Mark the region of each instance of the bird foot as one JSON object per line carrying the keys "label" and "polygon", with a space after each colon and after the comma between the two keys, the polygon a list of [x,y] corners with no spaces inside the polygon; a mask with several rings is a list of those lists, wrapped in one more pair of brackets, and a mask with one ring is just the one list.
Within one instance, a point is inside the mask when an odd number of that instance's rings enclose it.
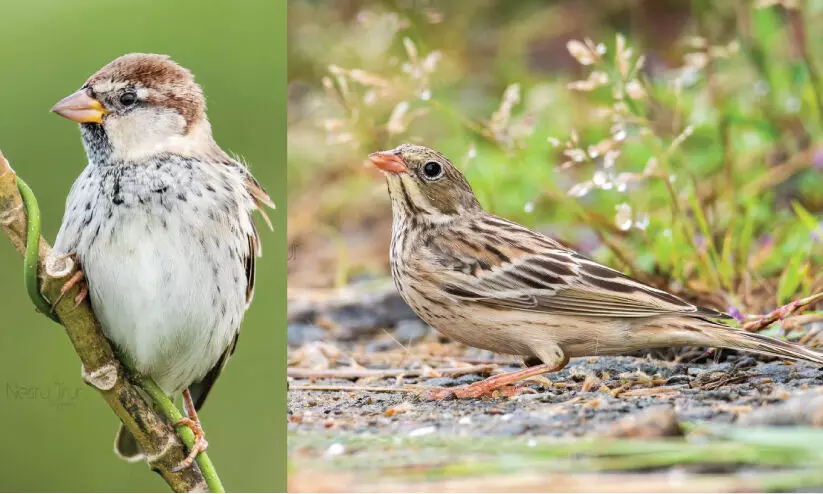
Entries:
{"label": "bird foot", "polygon": [[490,396],[494,397],[499,396],[510,398],[525,394],[533,394],[537,392],[528,386],[516,385],[505,385],[501,387],[490,384],[485,384],[485,380],[472,384],[453,387],[438,387],[432,388],[422,391],[421,395],[424,400],[429,401],[441,401],[451,397],[459,398],[479,398],[485,396]]}
{"label": "bird foot", "polygon": [[74,299],[75,304],[74,308],[78,307],[88,295],[88,286],[85,282],[84,272],[81,270],[77,270],[64,284],[61,289],[59,295],[52,305],[51,309],[53,313],[56,306],[70,290],[76,286],[79,286],[79,290],[78,294]]}
{"label": "bird foot", "polygon": [[424,390],[421,394],[422,398],[427,401],[441,401],[451,397],[458,398],[479,398],[485,396],[495,397],[500,396],[510,398],[525,394],[533,394],[537,392],[528,386],[516,385],[507,385],[500,387],[484,384],[485,380],[472,384],[453,387],[437,387]]}
{"label": "bird foot", "polygon": [[511,385],[500,389],[499,391],[504,397],[511,398],[526,394],[537,394],[536,390],[530,387],[526,386]]}
{"label": "bird foot", "polygon": [[455,388],[439,387],[434,387],[419,391],[419,395],[423,400],[428,401],[442,401],[456,395],[454,392]]}
{"label": "bird foot", "polygon": [[569,360],[565,358],[562,363],[558,365],[541,364],[517,371],[499,374],[471,384],[448,388],[431,388],[421,392],[421,396],[428,401],[440,401],[450,397],[461,398],[478,398],[482,396],[489,395],[496,391],[500,391],[503,396],[511,397],[526,393],[533,392],[530,388],[513,385],[517,382],[537,375],[562,369]]}
{"label": "bird foot", "polygon": [[175,427],[182,426],[186,426],[191,429],[195,436],[195,442],[188,454],[188,456],[177,466],[171,469],[172,472],[177,472],[189,467],[193,464],[198,454],[206,450],[208,446],[208,442],[206,441],[203,428],[199,421],[191,418],[186,417],[181,419],[173,424]]}

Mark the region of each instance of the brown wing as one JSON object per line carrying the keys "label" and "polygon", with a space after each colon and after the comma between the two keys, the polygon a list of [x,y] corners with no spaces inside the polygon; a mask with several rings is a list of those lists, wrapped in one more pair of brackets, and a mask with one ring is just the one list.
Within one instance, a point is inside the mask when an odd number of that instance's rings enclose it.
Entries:
{"label": "brown wing", "polygon": [[[615,270],[584,257],[539,234],[513,224],[511,228],[500,228],[501,218],[492,218],[470,226],[466,231],[458,231],[438,237],[452,239],[448,242],[432,240],[417,261],[430,264],[430,281],[437,281],[448,295],[456,299],[471,300],[489,306],[560,314],[605,317],[644,317],[675,313],[714,318],[729,318],[723,313],[699,307],[669,293],[646,285]],[[482,232],[493,231],[493,237]]]}

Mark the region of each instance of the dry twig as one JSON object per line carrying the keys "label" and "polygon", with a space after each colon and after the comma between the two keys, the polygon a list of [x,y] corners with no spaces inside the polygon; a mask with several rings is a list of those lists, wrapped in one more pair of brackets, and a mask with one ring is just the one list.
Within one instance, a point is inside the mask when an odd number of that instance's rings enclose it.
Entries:
{"label": "dry twig", "polygon": [[747,322],[743,325],[743,329],[747,331],[758,331],[769,326],[776,321],[781,320],[798,311],[823,300],[823,292],[804,298],[793,301],[775,310],[768,314],[761,316],[754,320]]}

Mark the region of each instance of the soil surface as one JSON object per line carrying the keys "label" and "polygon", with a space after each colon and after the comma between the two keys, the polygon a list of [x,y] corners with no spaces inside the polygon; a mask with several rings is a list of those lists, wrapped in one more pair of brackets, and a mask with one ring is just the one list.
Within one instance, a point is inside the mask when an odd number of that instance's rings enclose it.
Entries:
{"label": "soil surface", "polygon": [[[760,362],[742,368],[730,362],[706,365],[679,364],[633,357],[600,357],[574,360],[564,370],[524,384],[530,393],[511,398],[496,396],[478,399],[450,399],[438,402],[425,401],[408,389],[416,385],[449,387],[475,382],[484,377],[475,373],[454,377],[403,378],[404,386],[397,386],[397,378],[372,379],[360,389],[341,391],[299,389],[306,386],[359,387],[350,379],[290,379],[289,403],[289,430],[294,431],[330,431],[388,434],[435,434],[527,436],[575,436],[604,432],[622,418],[656,405],[672,406],[679,421],[731,423],[742,420],[753,411],[765,405],[777,404],[802,391],[823,387],[823,372],[806,363]],[[503,370],[516,370],[515,366],[499,366]],[[389,388],[398,388],[401,392],[389,392]]]}
{"label": "soil surface", "polygon": [[[315,484],[317,477],[298,475],[327,467],[331,475],[343,475],[343,490],[363,490],[353,471],[361,471],[384,456],[392,456],[403,465],[401,470],[430,467],[427,459],[416,456],[419,446],[407,446],[400,452],[369,448],[382,440],[439,440],[452,460],[462,457],[462,453],[448,453],[450,443],[469,440],[490,442],[493,453],[495,440],[531,442],[559,439],[681,436],[690,425],[715,426],[785,425],[823,426],[823,371],[810,364],[769,359],[728,351],[706,354],[705,349],[649,352],[633,356],[573,359],[564,370],[523,381],[516,397],[497,393],[477,399],[424,400],[419,392],[432,387],[450,387],[473,383],[491,375],[523,368],[517,359],[474,349],[447,340],[415,317],[389,287],[382,286],[364,295],[358,290],[328,297],[293,293],[294,301],[290,303],[288,420],[290,453],[300,484],[293,490],[339,490],[327,484]],[[379,490],[437,490],[446,484],[371,484]],[[349,451],[354,440],[361,463],[339,465],[328,459]],[[488,490],[482,485],[455,485],[460,490]],[[505,490],[515,479],[503,479],[499,490]],[[729,488],[748,490],[744,484],[732,483]],[[656,483],[656,488],[674,489],[667,483]],[[375,481],[383,479],[383,469]]]}
{"label": "soil surface", "polygon": [[[523,368],[518,360],[452,343],[418,319],[400,299],[390,282],[350,287],[325,294],[317,292],[292,293],[289,308],[290,377],[289,406],[289,426],[291,431],[334,430],[358,433],[403,434],[445,433],[478,435],[580,436],[610,425],[622,417],[656,405],[671,406],[680,421],[710,421],[730,423],[741,419],[762,406],[781,402],[802,391],[823,387],[823,373],[811,364],[767,359],[726,350],[708,355],[701,349],[647,352],[634,357],[600,357],[573,359],[564,370],[523,382],[524,394],[510,398],[500,396],[432,402],[424,401],[416,391],[430,387],[450,387],[472,383],[494,374]],[[339,373],[352,372],[352,377],[339,377]]]}

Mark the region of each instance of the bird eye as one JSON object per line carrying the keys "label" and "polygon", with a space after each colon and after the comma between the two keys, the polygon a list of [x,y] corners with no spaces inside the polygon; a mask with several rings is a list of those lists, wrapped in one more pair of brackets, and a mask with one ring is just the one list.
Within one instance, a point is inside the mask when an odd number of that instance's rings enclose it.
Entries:
{"label": "bird eye", "polygon": [[442,175],[443,171],[442,167],[439,163],[435,162],[427,162],[423,168],[423,172],[426,178],[431,179],[437,179]]}
{"label": "bird eye", "polygon": [[137,97],[136,93],[131,91],[127,91],[120,96],[119,100],[122,105],[127,106],[131,106],[137,101]]}

